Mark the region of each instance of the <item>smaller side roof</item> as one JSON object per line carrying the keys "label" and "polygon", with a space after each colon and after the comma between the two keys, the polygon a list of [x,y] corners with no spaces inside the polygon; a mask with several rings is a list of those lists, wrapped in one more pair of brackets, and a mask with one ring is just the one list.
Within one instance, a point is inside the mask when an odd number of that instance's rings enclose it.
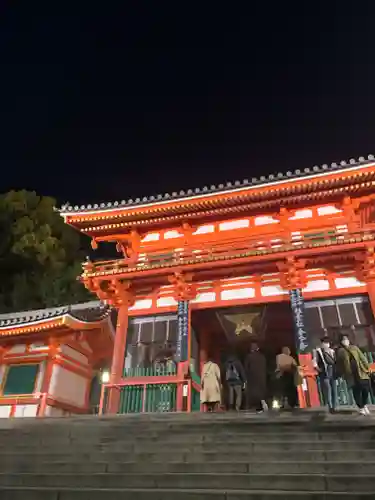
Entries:
{"label": "smaller side roof", "polygon": [[52,329],[61,327],[65,325],[73,329],[76,324],[77,328],[90,329],[91,325],[94,329],[101,323],[106,321],[110,322],[110,308],[106,305],[99,301],[92,301],[84,303],[59,307],[25,311],[5,314],[0,314],[0,336],[4,335],[21,334],[36,331]]}

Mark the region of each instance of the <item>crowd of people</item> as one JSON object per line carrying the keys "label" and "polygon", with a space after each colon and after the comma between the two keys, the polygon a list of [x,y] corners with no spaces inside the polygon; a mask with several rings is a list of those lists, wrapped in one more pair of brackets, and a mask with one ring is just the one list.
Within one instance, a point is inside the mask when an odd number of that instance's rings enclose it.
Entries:
{"label": "crowd of people", "polygon": [[340,341],[340,345],[334,350],[331,346],[330,340],[327,336],[321,340],[321,346],[314,351],[314,365],[317,371],[317,375],[323,396],[324,402],[328,407],[331,412],[336,412],[338,404],[337,381],[340,377],[345,380],[348,388],[352,390],[354,400],[361,415],[369,415],[370,411],[367,405],[371,388],[371,380],[372,376],[369,365],[365,356],[358,346],[351,344],[349,337],[343,334]]}
{"label": "crowd of people", "polygon": [[293,409],[298,405],[297,386],[301,383],[298,364],[288,347],[284,347],[281,352],[276,358],[276,368],[273,379],[269,375],[267,358],[253,341],[243,363],[234,354],[230,354],[221,370],[217,363],[211,359],[206,362],[203,368],[202,381],[201,402],[206,405],[207,411],[213,411],[221,406],[225,402],[226,409],[234,409],[238,411],[243,408],[252,409],[259,413],[267,411],[269,406],[270,392],[277,393],[278,397],[282,402],[282,407]]}
{"label": "crowd of people", "polygon": [[[297,388],[303,383],[303,377],[297,361],[292,355],[289,347],[284,347],[275,360],[276,368],[270,378],[267,360],[257,344],[253,341],[243,363],[233,354],[229,355],[222,369],[212,358],[203,365],[202,380],[201,401],[206,407],[207,411],[214,411],[224,405],[229,410],[239,410],[243,409],[254,410],[258,413],[267,411],[271,400],[280,402],[277,406],[283,409],[295,409],[298,404],[298,395]],[[340,378],[346,381],[348,388],[352,390],[354,400],[361,415],[369,415],[370,411],[367,405],[371,388],[371,374],[369,365],[362,351],[356,346],[351,344],[348,336],[343,335],[336,349],[332,348],[328,337],[321,339],[321,344],[313,353],[313,362],[316,372],[324,403],[333,414],[338,408],[338,394],[337,385]]]}

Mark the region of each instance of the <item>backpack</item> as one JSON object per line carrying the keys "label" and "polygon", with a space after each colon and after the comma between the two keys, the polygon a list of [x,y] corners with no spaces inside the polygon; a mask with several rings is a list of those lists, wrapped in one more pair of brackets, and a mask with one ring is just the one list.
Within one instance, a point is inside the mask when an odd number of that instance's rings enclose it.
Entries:
{"label": "backpack", "polygon": [[236,382],[240,380],[240,376],[238,371],[234,363],[232,362],[228,364],[226,372],[226,381],[229,382]]}

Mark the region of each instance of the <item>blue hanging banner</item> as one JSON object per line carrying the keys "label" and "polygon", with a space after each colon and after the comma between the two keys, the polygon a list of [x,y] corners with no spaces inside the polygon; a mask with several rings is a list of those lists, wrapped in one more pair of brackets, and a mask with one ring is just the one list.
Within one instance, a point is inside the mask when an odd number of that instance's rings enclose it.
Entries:
{"label": "blue hanging banner", "polygon": [[306,330],[305,322],[304,317],[304,300],[301,289],[292,289],[290,293],[291,306],[295,331],[297,354],[306,354],[311,351],[308,338],[308,334]]}
{"label": "blue hanging banner", "polygon": [[175,358],[176,362],[180,362],[188,360],[188,351],[189,329],[189,301],[178,301],[178,313],[177,317],[178,327],[177,337],[176,352],[176,356]]}

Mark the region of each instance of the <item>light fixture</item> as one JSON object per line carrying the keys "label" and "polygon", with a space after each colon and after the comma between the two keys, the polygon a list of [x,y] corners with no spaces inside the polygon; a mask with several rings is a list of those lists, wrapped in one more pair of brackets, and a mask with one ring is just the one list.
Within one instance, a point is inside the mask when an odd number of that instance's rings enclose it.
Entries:
{"label": "light fixture", "polygon": [[272,409],[276,409],[274,410],[280,409],[280,405],[279,401],[275,400],[273,400],[272,403]]}
{"label": "light fixture", "polygon": [[105,384],[109,383],[110,379],[110,374],[108,370],[104,370],[101,374],[101,382]]}

